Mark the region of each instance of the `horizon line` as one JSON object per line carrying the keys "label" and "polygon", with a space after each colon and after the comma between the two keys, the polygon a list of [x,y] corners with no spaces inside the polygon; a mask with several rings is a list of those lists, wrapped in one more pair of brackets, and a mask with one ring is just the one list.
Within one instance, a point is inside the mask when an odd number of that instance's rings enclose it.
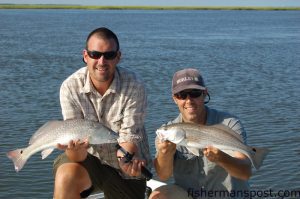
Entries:
{"label": "horizon line", "polygon": [[0,3],[0,9],[117,9],[127,9],[150,10],[300,10],[300,6],[125,6],[99,5],[92,5],[70,4],[25,4],[5,3]]}

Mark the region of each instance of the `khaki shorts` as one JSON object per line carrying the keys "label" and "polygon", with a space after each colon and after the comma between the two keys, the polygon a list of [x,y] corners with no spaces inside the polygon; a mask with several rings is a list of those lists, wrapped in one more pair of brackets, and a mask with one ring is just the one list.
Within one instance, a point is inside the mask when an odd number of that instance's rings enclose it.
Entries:
{"label": "khaki shorts", "polygon": [[[94,189],[92,193],[100,192],[104,192],[105,198],[108,199],[117,199],[115,198],[122,199],[144,199],[145,195],[146,185],[146,179],[125,179],[120,176],[117,169],[101,163],[101,161],[96,157],[88,154],[87,158],[83,162],[79,162],[88,172],[93,185]],[[54,178],[56,173],[58,167],[63,164],[70,162],[66,155],[63,153],[54,160],[53,169]]]}

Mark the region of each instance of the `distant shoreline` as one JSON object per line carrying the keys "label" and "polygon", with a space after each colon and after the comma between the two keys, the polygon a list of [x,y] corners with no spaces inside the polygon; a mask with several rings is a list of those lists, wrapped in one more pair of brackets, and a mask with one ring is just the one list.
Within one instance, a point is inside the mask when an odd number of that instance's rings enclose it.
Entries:
{"label": "distant shoreline", "polygon": [[230,7],[224,6],[205,6],[207,7],[201,6],[96,6],[74,5],[67,5],[47,4],[0,4],[0,9],[77,9],[98,10],[300,10],[300,7],[245,7],[235,6],[237,7],[231,6]]}

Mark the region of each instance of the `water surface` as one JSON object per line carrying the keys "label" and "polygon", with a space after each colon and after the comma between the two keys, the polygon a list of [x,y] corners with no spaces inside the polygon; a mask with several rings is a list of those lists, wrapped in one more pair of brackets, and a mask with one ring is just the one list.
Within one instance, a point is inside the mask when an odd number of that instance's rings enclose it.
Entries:
{"label": "water surface", "polygon": [[253,173],[250,181],[252,189],[261,190],[295,190],[300,188],[300,132],[299,122],[300,114],[300,77],[300,11],[186,11],[90,10],[0,10],[0,61],[1,65],[0,80],[1,85],[0,106],[0,138],[3,142],[0,146],[0,198],[51,198],[53,190],[52,161],[59,152],[53,154],[43,161],[38,153],[31,157],[21,172],[15,173],[12,163],[5,155],[6,151],[26,146],[31,135],[45,122],[52,119],[62,119],[61,115],[58,94],[60,85],[67,76],[84,65],[81,60],[81,55],[87,34],[93,29],[102,26],[110,27],[119,36],[122,54],[121,66],[134,70],[145,81],[149,100],[146,124],[151,150],[154,156],[154,137],[156,128],[177,116],[177,109],[171,98],[171,79],[174,72],[185,67],[194,67],[199,69],[203,74],[211,96],[209,106],[235,114],[241,119],[247,131],[249,145],[269,147],[271,151],[260,170]]}

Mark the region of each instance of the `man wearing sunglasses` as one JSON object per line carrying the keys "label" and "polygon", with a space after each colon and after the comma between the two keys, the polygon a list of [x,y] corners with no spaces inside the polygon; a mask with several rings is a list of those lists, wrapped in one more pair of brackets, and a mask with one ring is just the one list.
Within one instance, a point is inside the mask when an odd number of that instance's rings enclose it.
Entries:
{"label": "man wearing sunglasses", "polygon": [[[90,146],[87,140],[73,140],[67,145],[63,145],[57,144],[59,149],[66,151],[56,159],[54,163],[54,172],[55,178],[54,199],[72,199],[88,197],[92,192],[103,191],[106,198],[111,199],[121,198],[128,199],[137,198],[143,199],[146,187],[146,180],[141,174],[141,170],[142,166],[151,166],[151,157],[149,151],[148,139],[145,132],[144,123],[147,99],[144,84],[138,79],[134,73],[124,68],[117,66],[121,58],[118,38],[111,30],[102,27],[94,30],[88,36],[86,42],[86,46],[83,52],[83,60],[87,65],[81,68],[66,79],[62,84],[60,91],[60,101],[64,120],[81,118],[100,122],[119,134],[118,141],[123,150],[118,150],[115,144],[109,144],[98,146]],[[134,155],[132,161],[128,161],[124,156],[124,151]]]}
{"label": "man wearing sunglasses", "polygon": [[[173,175],[176,184],[172,185],[167,185],[160,187],[153,192],[150,198],[154,199],[158,198],[162,199],[169,198],[175,199],[210,198],[225,198],[232,192],[237,194],[238,191],[248,191],[249,187],[247,181],[251,175],[251,164],[249,159],[242,153],[235,151],[231,156],[211,146],[207,146],[200,154],[200,156],[196,156],[190,152],[186,147],[176,145],[168,141],[162,141],[157,137],[155,142],[157,152],[154,164],[158,177],[162,180],[167,180]],[[180,114],[175,120],[168,122],[168,124],[177,123],[191,123],[205,125],[211,125],[221,123],[228,126],[243,137],[246,142],[246,134],[242,125],[238,118],[228,113],[219,111],[208,107],[206,105],[210,99],[208,92],[203,79],[198,70],[190,68],[175,72],[172,82],[172,89],[173,99],[179,110]],[[228,198],[244,198],[240,197],[231,195]]]}

